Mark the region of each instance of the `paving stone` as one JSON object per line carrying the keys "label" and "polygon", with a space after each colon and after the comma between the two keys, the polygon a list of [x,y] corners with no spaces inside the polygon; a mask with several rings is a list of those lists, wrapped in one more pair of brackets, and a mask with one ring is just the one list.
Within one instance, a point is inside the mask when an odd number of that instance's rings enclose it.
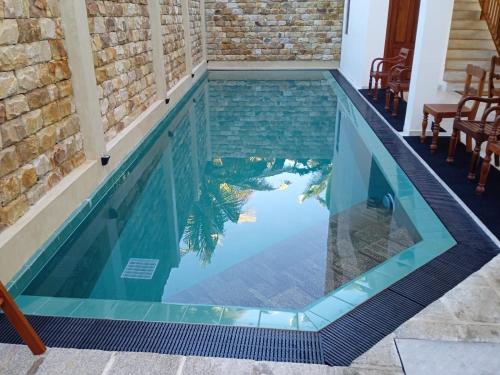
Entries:
{"label": "paving stone", "polygon": [[367,352],[355,360],[352,365],[356,366],[360,365],[363,366],[372,366],[393,368],[401,370],[401,364],[395,343],[395,336],[396,335],[392,334],[383,339]]}
{"label": "paving stone", "polygon": [[111,357],[112,353],[108,352],[89,350],[63,349],[50,349],[35,375],[53,375],[57,374],[72,375],[94,375],[102,373]]}
{"label": "paving stone", "polygon": [[191,357],[187,357],[182,369],[182,375],[188,375],[201,374],[205,375],[232,374],[239,374],[243,375],[248,374],[253,374],[253,369],[256,361],[246,360],[239,360],[220,358]]}
{"label": "paving stone", "polygon": [[159,375],[177,374],[180,365],[183,360],[186,360],[181,356],[175,356],[144,353],[113,353],[110,363],[112,363],[108,367],[107,375],[134,375],[138,374]]}
{"label": "paving stone", "polygon": [[334,375],[404,375],[404,372],[401,370],[382,368],[368,367],[347,367],[343,368],[335,368]]}
{"label": "paving stone", "polygon": [[465,328],[463,325],[456,323],[437,322],[412,319],[400,326],[394,333],[397,338],[406,338],[425,339],[436,340],[459,341],[465,339]]}
{"label": "paving stone", "polygon": [[335,368],[330,367],[321,365],[301,364],[289,363],[267,362],[259,362],[254,365],[252,370],[252,374],[267,375],[301,375],[305,374],[310,375],[331,375],[336,374]]}
{"label": "paving stone", "polygon": [[440,342],[424,340],[405,340],[398,339],[396,342],[406,374],[409,375],[419,375],[438,374],[457,375],[498,374],[500,367],[500,344],[482,343],[472,343]]}
{"label": "paving stone", "polygon": [[0,344],[0,374],[5,375],[15,375],[33,373],[44,360],[44,356],[34,356],[26,346],[22,345],[14,345]]}

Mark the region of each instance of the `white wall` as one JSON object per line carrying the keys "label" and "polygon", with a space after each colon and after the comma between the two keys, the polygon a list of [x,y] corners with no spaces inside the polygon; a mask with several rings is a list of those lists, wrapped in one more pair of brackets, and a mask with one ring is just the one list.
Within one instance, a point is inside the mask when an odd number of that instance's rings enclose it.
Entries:
{"label": "white wall", "polygon": [[340,69],[340,70],[349,81],[357,88],[367,87],[369,77],[370,65],[373,59],[384,55],[386,33],[389,4],[389,0],[351,0],[349,23],[349,31],[346,36],[345,30],[347,11],[347,2],[346,0]]}
{"label": "white wall", "polygon": [[414,56],[410,90],[408,101],[408,110],[406,115],[404,132],[413,134],[419,132],[421,128],[423,104],[427,103],[440,102],[438,89],[442,82],[446,60],[447,51],[453,11],[454,0],[421,0],[419,20]]}

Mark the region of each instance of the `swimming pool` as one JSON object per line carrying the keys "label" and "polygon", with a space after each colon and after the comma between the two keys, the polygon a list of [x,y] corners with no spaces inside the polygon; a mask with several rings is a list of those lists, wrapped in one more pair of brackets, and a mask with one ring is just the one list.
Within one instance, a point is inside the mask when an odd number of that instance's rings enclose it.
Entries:
{"label": "swimming pool", "polygon": [[233,325],[302,330],[318,330],[453,246],[454,240],[328,72],[282,74],[258,81],[254,72],[242,78],[233,73],[213,72],[201,81],[131,155],[125,163],[80,209],[39,253],[23,276],[27,286],[19,285],[18,302],[27,314]]}

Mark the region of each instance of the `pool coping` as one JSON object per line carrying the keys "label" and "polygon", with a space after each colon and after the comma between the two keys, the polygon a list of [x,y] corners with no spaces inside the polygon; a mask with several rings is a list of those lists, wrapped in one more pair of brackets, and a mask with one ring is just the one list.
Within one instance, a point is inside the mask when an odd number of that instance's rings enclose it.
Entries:
{"label": "pool coping", "polygon": [[[166,344],[166,338],[154,334],[155,330],[150,331],[153,336],[141,336],[141,341],[126,349],[136,351],[153,351],[192,355],[184,343],[186,336],[196,334],[197,340],[191,339],[191,344],[199,348],[195,355],[205,355],[312,363],[323,363],[331,365],[346,365],[419,311],[441,296],[494,257],[499,250],[441,185],[409,150],[400,138],[387,125],[338,71],[334,70],[331,74],[411,181],[457,241],[457,245],[370,299],[318,332],[288,331],[260,328],[248,328],[225,326],[191,325],[172,323],[156,323],[70,318],[30,317],[49,346],[77,347],[81,344],[96,325],[114,327],[120,331],[139,326],[146,331],[151,327],[162,327],[166,330],[179,330],[177,342],[169,344],[167,351],[162,351]],[[115,338],[95,339],[89,348],[109,350],[110,346],[124,348],[123,340],[131,340],[128,334],[121,337],[111,334]],[[228,345],[244,345],[257,337],[265,337],[272,341],[249,347],[228,355]],[[223,332],[227,340],[218,344],[225,349],[219,352],[203,348],[211,343],[217,333]],[[61,324],[69,329],[73,323],[79,327],[83,337],[61,337]],[[308,352],[300,341],[304,338],[321,353]],[[10,332],[1,329],[0,340],[15,340]],[[213,332],[207,335],[200,332]]]}

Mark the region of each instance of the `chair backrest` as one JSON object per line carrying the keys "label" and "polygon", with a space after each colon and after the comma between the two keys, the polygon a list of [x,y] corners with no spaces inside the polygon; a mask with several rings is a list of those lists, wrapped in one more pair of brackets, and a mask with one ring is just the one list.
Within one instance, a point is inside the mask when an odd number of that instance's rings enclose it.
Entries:
{"label": "chair backrest", "polygon": [[500,56],[493,56],[491,60],[491,65],[489,75],[489,79],[488,96],[491,98],[496,96],[500,96]]}
{"label": "chair backrest", "polygon": [[[463,93],[462,95],[462,99],[468,96],[481,96],[483,92],[486,79],[486,71],[480,67],[470,64],[468,64],[466,68],[466,80]],[[476,117],[480,102],[475,101],[471,110],[472,110],[470,114],[469,119],[473,119]],[[477,81],[475,87],[474,83],[474,77]]]}
{"label": "chair backrest", "polygon": [[398,56],[400,59],[401,63],[405,64],[403,65],[408,65],[408,61],[410,57],[411,53],[411,50],[407,48],[401,48],[400,52],[399,52]]}

